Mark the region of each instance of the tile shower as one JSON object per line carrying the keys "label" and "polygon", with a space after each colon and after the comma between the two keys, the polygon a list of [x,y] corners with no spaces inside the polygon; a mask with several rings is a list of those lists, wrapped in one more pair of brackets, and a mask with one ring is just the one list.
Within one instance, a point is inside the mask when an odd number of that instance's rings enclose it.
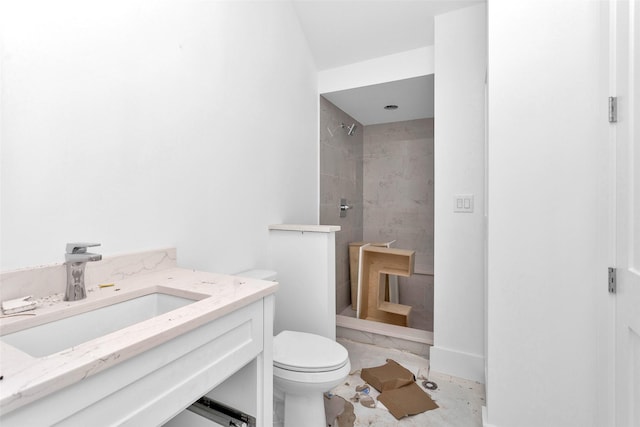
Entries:
{"label": "tile shower", "polygon": [[[434,177],[434,122],[431,118],[364,126],[324,98],[320,96],[320,224],[339,224],[343,230],[336,235],[336,312],[341,313],[348,311],[351,304],[348,243],[359,241],[384,242],[395,240],[394,247],[415,250],[415,274],[409,278],[399,277],[400,304],[412,305],[410,327],[429,331],[433,331],[433,295]],[[345,218],[340,218],[340,198],[346,198],[351,208]],[[341,127],[341,123],[357,125],[357,131],[351,137]]]}

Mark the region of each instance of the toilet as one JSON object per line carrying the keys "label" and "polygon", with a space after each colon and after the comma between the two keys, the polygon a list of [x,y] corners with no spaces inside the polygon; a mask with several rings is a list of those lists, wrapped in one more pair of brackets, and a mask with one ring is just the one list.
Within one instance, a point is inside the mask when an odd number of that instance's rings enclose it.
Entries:
{"label": "toilet", "polygon": [[[338,385],[348,377],[351,367],[347,350],[337,342],[324,336],[297,330],[296,324],[290,324],[273,338],[273,376],[275,389],[284,395],[284,427],[304,426],[309,427],[326,427],[323,394]],[[264,280],[276,280],[276,273],[268,270],[250,270],[236,274],[240,276]],[[287,309],[287,297],[277,293],[276,312]]]}

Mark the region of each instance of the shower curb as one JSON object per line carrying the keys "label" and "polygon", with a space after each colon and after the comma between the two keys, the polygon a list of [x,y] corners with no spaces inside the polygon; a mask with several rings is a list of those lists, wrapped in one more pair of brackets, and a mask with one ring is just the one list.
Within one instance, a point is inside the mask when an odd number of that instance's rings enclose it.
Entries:
{"label": "shower curb", "polygon": [[433,332],[387,324],[362,319],[358,319],[342,315],[336,315],[336,336],[357,342],[406,351],[424,357],[429,358],[430,349],[433,345]]}

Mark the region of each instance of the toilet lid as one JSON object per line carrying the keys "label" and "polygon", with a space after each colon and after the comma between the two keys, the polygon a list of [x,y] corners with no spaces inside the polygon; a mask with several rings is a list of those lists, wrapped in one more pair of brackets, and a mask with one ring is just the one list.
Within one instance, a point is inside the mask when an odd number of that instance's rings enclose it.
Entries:
{"label": "toilet lid", "polygon": [[273,343],[273,355],[274,365],[280,368],[294,371],[305,372],[320,372],[338,369],[346,364],[348,360],[348,352],[343,346],[334,341],[322,336],[308,333],[292,331],[283,331],[275,337]]}

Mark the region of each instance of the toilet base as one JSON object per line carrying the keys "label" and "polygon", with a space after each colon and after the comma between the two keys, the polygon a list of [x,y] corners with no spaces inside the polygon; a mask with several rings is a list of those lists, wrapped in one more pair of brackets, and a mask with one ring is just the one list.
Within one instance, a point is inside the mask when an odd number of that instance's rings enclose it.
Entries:
{"label": "toilet base", "polygon": [[324,398],[322,393],[313,393],[305,395],[285,394],[284,411],[285,409],[284,424],[285,427],[298,427],[302,426],[309,427],[326,427],[326,419],[324,407]]}
{"label": "toilet base", "polygon": [[[324,392],[328,391],[337,386],[348,377],[351,367],[346,349],[337,343],[322,337],[300,332],[284,331],[274,338],[274,355],[273,378],[274,389],[284,393],[284,427],[327,427],[324,405]],[[321,365],[322,357],[316,357],[325,353],[333,354],[333,358],[324,358],[328,365]],[[298,351],[297,358],[290,359],[294,349]],[[300,342],[307,344],[300,348]],[[286,364],[292,360],[294,365]],[[323,366],[329,370],[322,370]],[[298,369],[286,369],[292,367]]]}

